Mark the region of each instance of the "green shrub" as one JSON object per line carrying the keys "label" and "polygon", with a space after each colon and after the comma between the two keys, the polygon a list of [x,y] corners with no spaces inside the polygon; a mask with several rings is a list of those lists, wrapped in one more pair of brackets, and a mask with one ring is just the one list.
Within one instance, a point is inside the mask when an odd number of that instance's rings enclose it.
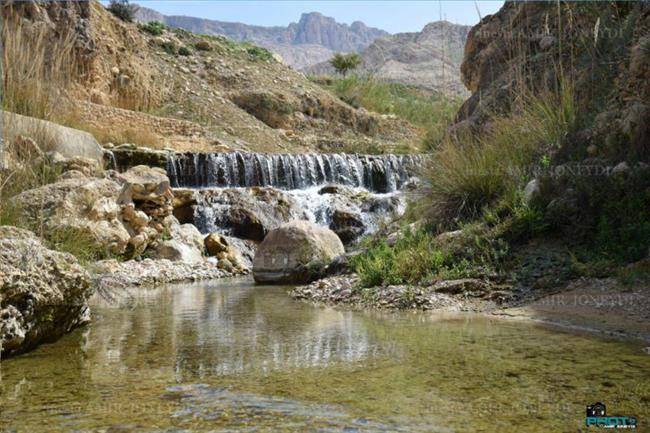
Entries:
{"label": "green shrub", "polygon": [[166,27],[163,23],[156,21],[152,21],[147,23],[139,24],[138,27],[140,30],[155,36],[159,36],[162,35]]}
{"label": "green shrub", "polygon": [[123,21],[128,22],[133,22],[137,10],[137,6],[130,4],[128,0],[110,0],[109,4],[107,8],[112,14]]}
{"label": "green shrub", "polygon": [[164,41],[161,46],[166,53],[170,55],[176,55],[177,53],[177,48],[175,44],[173,42],[169,41]]}
{"label": "green shrub", "polygon": [[182,56],[187,56],[191,55],[191,51],[186,47],[185,46],[181,46],[178,50],[178,54]]}
{"label": "green shrub", "polygon": [[249,56],[252,60],[269,61],[273,58],[272,53],[266,49],[256,46],[249,46],[246,50]]}
{"label": "green shrub", "polygon": [[368,287],[393,284],[416,283],[434,275],[443,264],[445,260],[441,251],[435,249],[433,238],[426,232],[422,230],[413,233],[408,230],[397,242],[393,247],[389,247],[385,242],[380,241],[369,247],[367,251],[355,257],[352,262],[353,267],[360,277],[363,286]]}
{"label": "green shrub", "polygon": [[452,241],[438,240],[435,235],[423,229],[413,232],[406,230],[394,246],[390,247],[383,241],[375,241],[370,243],[365,251],[352,259],[352,267],[361,279],[361,285],[365,287],[400,284],[427,284],[438,278],[446,279],[488,277],[494,276],[509,252],[508,245],[497,233],[482,226],[468,226],[463,229],[462,236]]}
{"label": "green shrub", "polygon": [[356,69],[361,63],[361,57],[356,53],[345,54],[339,53],[335,53],[333,57],[329,61],[332,66],[337,72],[345,77],[349,71]]}

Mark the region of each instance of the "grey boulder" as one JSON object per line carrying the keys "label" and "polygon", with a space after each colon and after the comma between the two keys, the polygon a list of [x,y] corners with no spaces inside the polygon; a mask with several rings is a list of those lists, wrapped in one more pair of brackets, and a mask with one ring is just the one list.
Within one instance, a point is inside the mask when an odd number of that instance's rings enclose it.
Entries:
{"label": "grey boulder", "polygon": [[307,221],[294,221],[285,224],[274,230],[270,231],[258,248],[253,261],[253,275],[256,282],[261,283],[273,283],[282,284],[305,283],[319,277],[334,260],[345,252],[342,242],[336,234],[331,230]]}

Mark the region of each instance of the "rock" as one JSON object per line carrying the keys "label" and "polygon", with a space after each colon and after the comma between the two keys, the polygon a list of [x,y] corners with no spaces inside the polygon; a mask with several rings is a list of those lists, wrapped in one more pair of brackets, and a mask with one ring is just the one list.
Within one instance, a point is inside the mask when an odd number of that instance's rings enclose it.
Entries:
{"label": "rock", "polygon": [[[226,266],[226,269],[230,271],[233,269],[244,269],[250,267],[250,259],[248,260],[244,259],[241,251],[230,241],[224,236],[217,233],[212,233],[204,238],[205,247],[209,255],[218,258],[220,267]],[[241,240],[239,243],[241,247]]]}
{"label": "rock", "polygon": [[318,192],[320,194],[338,194],[342,192],[343,186],[334,184],[332,185],[326,185],[321,188]]}
{"label": "rock", "polygon": [[165,169],[167,164],[167,159],[169,152],[164,150],[158,150],[139,147],[128,143],[125,143],[112,149],[113,159],[117,168],[123,171],[139,165],[143,165]]}
{"label": "rock", "polygon": [[94,240],[96,248],[116,254],[123,254],[131,236],[117,214],[119,210],[116,201],[120,188],[119,184],[107,179],[97,179],[83,176],[65,179],[60,179],[56,182],[34,189],[25,191],[13,199],[16,203],[20,203],[22,213],[25,219],[33,224],[41,224],[44,228],[45,236],[50,237],[60,231],[72,231],[89,235],[89,238]]}
{"label": "rock", "polygon": [[236,207],[231,210],[230,216],[231,220],[230,226],[233,228],[233,234],[238,237],[259,241],[262,241],[270,229],[271,228],[271,224],[264,214],[259,214],[249,209],[241,207]]}
{"label": "rock", "polygon": [[197,200],[200,204],[196,217],[200,220],[209,220],[207,225],[218,227],[228,230],[230,234],[239,238],[261,242],[269,231],[281,225],[294,219],[306,219],[304,212],[293,198],[284,192],[271,187],[255,187],[249,189],[233,188],[199,191]]}
{"label": "rock", "polygon": [[[140,254],[151,244],[160,238],[164,230],[175,220],[168,220],[172,212],[172,195],[166,175],[160,170],[143,167],[137,167],[124,173],[107,172],[105,178],[95,178],[86,176],[77,170],[65,172],[74,176],[62,176],[54,183],[23,192],[11,200],[20,204],[20,208],[27,221],[43,226],[46,237],[54,236],[62,231],[88,235],[98,252],[108,252],[119,255],[136,256]],[[202,249],[202,238],[199,234],[198,249]],[[195,236],[193,243],[197,245]]]}
{"label": "rock", "polygon": [[227,252],[230,247],[230,245],[226,239],[221,235],[217,233],[211,233],[205,237],[204,242],[207,253],[211,256],[215,256],[219,253],[223,252]]}
{"label": "rock", "polygon": [[203,236],[193,224],[179,224],[172,215],[165,222],[168,228],[171,239],[167,239],[156,243],[152,256],[159,259],[167,259],[173,261],[180,261],[188,263],[197,263],[203,261],[204,241]]}
{"label": "rock", "polygon": [[177,240],[168,240],[157,243],[154,249],[153,258],[160,259],[166,259],[172,261],[178,261],[186,263],[198,263],[204,261],[200,251],[191,245]]}
{"label": "rock", "polygon": [[29,350],[41,343],[53,341],[74,328],[89,321],[87,300],[91,293],[90,278],[88,274],[72,255],[49,250],[31,232],[13,227],[0,226],[0,355],[3,359]]}
{"label": "rock", "polygon": [[473,296],[481,296],[487,291],[488,287],[487,283],[478,279],[466,278],[468,279],[450,280],[439,281],[430,288],[437,293],[456,294],[470,294]]}
{"label": "rock", "polygon": [[527,183],[524,189],[524,202],[529,205],[530,205],[535,198],[539,196],[540,190],[540,183],[538,179],[534,179]]}
{"label": "rock", "polygon": [[314,279],[338,256],[344,254],[343,244],[336,234],[330,230],[316,225],[307,221],[295,221],[283,225],[268,234],[258,248],[253,263],[253,273],[256,283],[305,283]]}
{"label": "rock", "polygon": [[361,236],[367,230],[360,214],[356,214],[342,209],[335,209],[332,216],[332,221],[330,224],[330,229],[336,233],[344,244],[350,244]]}
{"label": "rock", "polygon": [[95,138],[90,133],[62,126],[51,122],[7,112],[2,111],[3,120],[5,125],[11,125],[7,127],[10,135],[19,135],[35,139],[42,147],[46,141],[48,149],[57,152],[68,158],[77,157],[83,157],[92,159],[98,162],[99,165],[103,164],[103,150]]}

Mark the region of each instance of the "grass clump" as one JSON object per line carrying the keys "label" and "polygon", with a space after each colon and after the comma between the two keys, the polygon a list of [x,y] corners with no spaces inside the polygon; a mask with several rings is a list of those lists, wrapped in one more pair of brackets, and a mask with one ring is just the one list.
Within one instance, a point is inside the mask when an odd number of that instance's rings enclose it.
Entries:
{"label": "grass clump", "polygon": [[185,46],[181,46],[178,50],[178,55],[183,56],[189,56],[191,55],[191,51],[186,47]]}
{"label": "grass clump", "polygon": [[437,279],[447,279],[489,277],[495,276],[500,265],[504,260],[508,252],[508,246],[501,234],[482,225],[468,225],[462,229],[457,238],[451,241],[439,237],[425,228],[414,230],[405,229],[394,245],[390,246],[383,240],[371,240],[364,252],[352,258],[352,267],[359,276],[363,287],[368,287],[403,284],[430,284]]}
{"label": "grass clump", "polygon": [[83,230],[72,227],[61,227],[49,230],[46,237],[46,244],[49,248],[57,251],[69,253],[76,257],[83,266],[92,262],[113,257],[111,253],[98,245],[96,240],[93,235]]}
{"label": "grass clump", "polygon": [[538,164],[559,148],[575,125],[576,115],[572,87],[563,85],[559,92],[527,97],[509,117],[493,117],[489,131],[479,136],[466,134],[447,137],[433,154],[427,176],[428,184],[426,194],[428,215],[435,223],[449,225],[459,221],[471,220],[479,217],[485,208],[511,197],[516,197],[538,168]]}
{"label": "grass clump", "polygon": [[141,31],[148,33],[155,36],[159,36],[163,34],[166,27],[164,24],[158,21],[153,21],[139,24],[138,27]]}
{"label": "grass clump", "polygon": [[323,80],[317,77],[312,79],[337,95],[340,99],[356,108],[362,107],[368,110],[382,114],[393,115],[406,120],[423,130],[422,150],[432,150],[441,139],[447,127],[454,117],[462,101],[456,98],[406,85],[379,81],[371,77],[361,77],[353,75],[345,78]]}

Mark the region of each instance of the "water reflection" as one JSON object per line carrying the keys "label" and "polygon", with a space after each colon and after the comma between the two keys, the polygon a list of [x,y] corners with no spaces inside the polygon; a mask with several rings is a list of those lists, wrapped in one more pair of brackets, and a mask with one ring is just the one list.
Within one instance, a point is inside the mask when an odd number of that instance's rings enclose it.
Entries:
{"label": "water reflection", "polygon": [[[128,308],[95,308],[96,319],[88,334],[91,349],[88,354],[95,362],[120,369],[126,367],[139,368],[143,359],[159,362],[166,359],[158,368],[172,368],[178,380],[189,380],[207,375],[226,375],[246,373],[252,371],[264,373],[276,369],[315,367],[325,367],[333,363],[353,363],[372,357],[386,355],[386,348],[372,340],[362,318],[352,312],[308,308],[291,300],[280,290],[273,287],[265,297],[258,294],[268,288],[253,287],[249,284],[224,286],[214,285],[192,285],[161,290],[156,297],[149,296],[134,300]],[[108,321],[116,326],[103,326]]]}
{"label": "water reflection", "polygon": [[419,313],[362,313],[315,307],[291,300],[282,287],[254,287],[249,281],[221,282],[210,284],[194,284],[150,291],[139,290],[137,297],[117,305],[94,304],[92,324],[25,355],[4,361],[0,367],[0,431],[39,432],[172,432],[379,432],[486,431],[515,432],[580,431],[586,404],[604,400],[618,412],[646,419],[650,416],[650,358],[634,344],[563,333],[533,325],[471,317],[451,318]]}

